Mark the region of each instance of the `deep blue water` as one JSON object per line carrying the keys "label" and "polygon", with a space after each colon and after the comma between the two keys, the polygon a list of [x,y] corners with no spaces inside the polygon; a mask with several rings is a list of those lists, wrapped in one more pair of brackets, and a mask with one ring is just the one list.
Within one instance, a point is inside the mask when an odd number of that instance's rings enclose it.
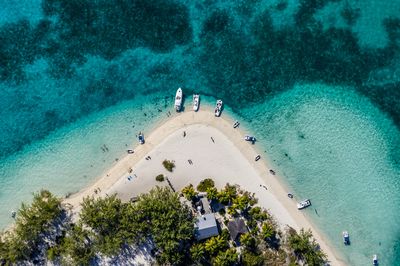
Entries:
{"label": "deep blue water", "polygon": [[[29,166],[33,150],[42,155],[39,143],[62,143],[64,137],[55,138],[60,130],[75,129],[88,124],[81,121],[98,121],[112,110],[116,114],[125,110],[137,110],[134,116],[125,115],[122,124],[138,119],[144,100],[165,110],[165,101],[179,85],[188,93],[194,90],[202,94],[221,98],[260,135],[261,144],[271,151],[271,158],[286,178],[285,182],[303,196],[315,196],[322,203],[321,208],[331,208],[332,191],[341,195],[340,208],[320,219],[312,217],[333,242],[337,241],[333,228],[337,231],[343,224],[330,224],[345,208],[349,224],[362,224],[365,231],[384,219],[382,247],[376,246],[387,265],[400,261],[398,215],[399,162],[400,92],[400,1],[290,0],[205,1],[85,0],[46,0],[24,1],[0,0],[0,163],[2,167],[0,197],[10,198],[19,165],[9,166],[19,159]],[[373,252],[368,232],[362,231],[359,248],[344,251],[350,264],[361,265]],[[363,204],[345,196],[350,193],[365,198],[372,188],[380,196],[371,200],[370,208],[387,210],[371,220],[372,212],[359,211]],[[322,193],[311,194],[320,188],[304,189],[304,184],[317,183],[325,180]],[[45,175],[47,171],[38,171],[32,176]],[[103,160],[112,161],[117,152]],[[121,148],[128,139],[124,139],[117,146]],[[372,165],[374,170],[362,172]],[[332,175],[333,169],[343,169]],[[126,108],[125,102],[134,103]],[[33,183],[40,185],[40,179]]]}

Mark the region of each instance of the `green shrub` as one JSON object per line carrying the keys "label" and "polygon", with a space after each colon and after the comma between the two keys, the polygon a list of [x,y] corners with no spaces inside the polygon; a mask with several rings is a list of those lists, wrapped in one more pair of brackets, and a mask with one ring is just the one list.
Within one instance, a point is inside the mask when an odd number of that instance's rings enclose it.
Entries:
{"label": "green shrub", "polygon": [[198,184],[197,189],[197,190],[201,192],[206,192],[208,188],[209,189],[214,187],[214,181],[210,178],[208,178],[203,180]]}
{"label": "green shrub", "polygon": [[166,179],[165,178],[163,174],[158,174],[160,175],[157,175],[155,179],[157,180],[155,181],[162,182]]}
{"label": "green shrub", "polygon": [[162,164],[163,164],[163,165],[166,169],[167,170],[170,172],[174,171],[173,170],[173,168],[175,168],[175,166],[174,162],[168,160],[164,160]]}

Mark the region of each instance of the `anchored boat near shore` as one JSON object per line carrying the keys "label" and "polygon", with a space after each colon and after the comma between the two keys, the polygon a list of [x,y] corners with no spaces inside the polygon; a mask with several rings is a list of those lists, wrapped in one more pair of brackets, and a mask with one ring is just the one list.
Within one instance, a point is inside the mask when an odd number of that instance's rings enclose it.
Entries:
{"label": "anchored boat near shore", "polygon": [[180,112],[182,107],[182,99],[183,93],[181,88],[178,88],[177,93],[176,91],[175,104],[175,110],[178,112]]}
{"label": "anchored boat near shore", "polygon": [[222,100],[217,100],[216,105],[215,112],[215,116],[218,117],[221,115],[223,103]]}
{"label": "anchored boat near shore", "polygon": [[347,231],[345,231],[342,233],[343,237],[343,241],[345,245],[350,245],[350,241],[349,234]]}
{"label": "anchored boat near shore", "polygon": [[198,94],[194,94],[193,97],[193,109],[194,111],[198,111],[200,102],[200,95]]}
{"label": "anchored boat near shore", "polygon": [[144,139],[144,135],[140,132],[138,136],[138,140],[140,144],[144,144],[145,140]]}
{"label": "anchored boat near shore", "polygon": [[306,199],[302,201],[297,204],[297,208],[300,210],[308,207],[311,206],[311,202],[310,199]]}

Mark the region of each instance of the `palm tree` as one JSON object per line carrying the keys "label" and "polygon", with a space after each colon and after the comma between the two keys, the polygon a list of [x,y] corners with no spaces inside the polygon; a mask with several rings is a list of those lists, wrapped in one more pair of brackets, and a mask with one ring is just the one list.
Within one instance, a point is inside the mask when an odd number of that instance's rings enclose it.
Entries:
{"label": "palm tree", "polygon": [[212,256],[225,249],[228,247],[228,243],[227,242],[222,236],[218,235],[218,236],[208,239],[205,244],[205,250],[206,250],[208,254]]}

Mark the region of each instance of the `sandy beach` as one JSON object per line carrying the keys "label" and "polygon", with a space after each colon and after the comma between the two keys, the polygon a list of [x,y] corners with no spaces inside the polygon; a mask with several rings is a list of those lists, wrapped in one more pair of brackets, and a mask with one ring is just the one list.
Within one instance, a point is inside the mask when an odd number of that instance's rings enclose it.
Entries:
{"label": "sandy beach", "polygon": [[[254,145],[242,139],[246,133],[242,128],[232,128],[233,121],[223,113],[222,117],[216,118],[211,109],[203,107],[199,112],[188,111],[173,115],[160,125],[147,136],[145,144],[136,146],[133,154],[128,154],[118,162],[94,183],[89,187],[64,200],[73,206],[73,211],[77,213],[80,209],[79,204],[85,196],[102,196],[116,193],[121,199],[126,201],[133,197],[146,192],[156,185],[167,186],[167,182],[157,182],[154,177],[159,174],[163,174],[168,177],[172,185],[177,191],[190,183],[196,186],[202,179],[212,178],[218,188],[223,187],[226,183],[237,184],[245,190],[255,193],[260,205],[270,211],[281,226],[288,225],[298,230],[302,228],[311,229],[316,239],[328,257],[331,265],[344,265],[332,248],[328,245],[323,237],[296,206],[296,201],[287,197],[288,192],[278,180],[277,176],[270,173],[268,164],[264,157],[257,162],[253,159],[258,155]],[[161,164],[164,159],[173,160],[176,166],[172,173],[168,172]]]}

